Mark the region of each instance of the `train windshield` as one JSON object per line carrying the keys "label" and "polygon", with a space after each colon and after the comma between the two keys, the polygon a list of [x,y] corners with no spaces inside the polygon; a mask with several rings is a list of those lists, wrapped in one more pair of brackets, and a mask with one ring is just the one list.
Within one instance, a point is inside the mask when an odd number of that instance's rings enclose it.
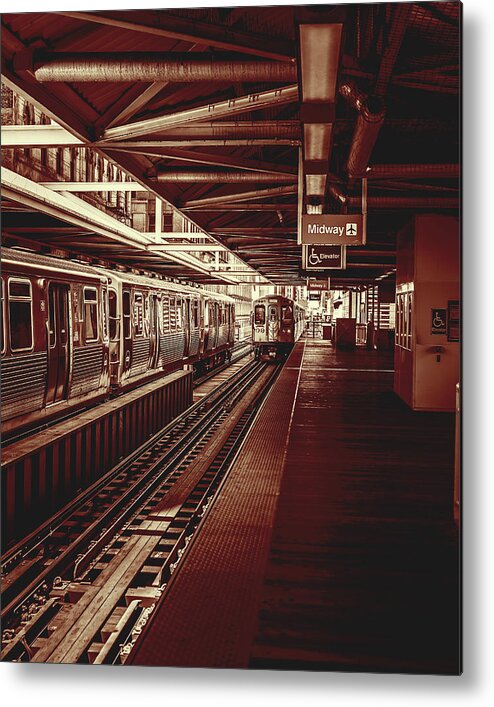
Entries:
{"label": "train windshield", "polygon": [[265,309],[264,305],[256,305],[254,309],[254,323],[257,325],[264,325],[265,323]]}
{"label": "train windshield", "polygon": [[291,321],[293,317],[293,312],[292,308],[290,304],[289,304],[285,306],[282,306],[282,320],[285,321]]}

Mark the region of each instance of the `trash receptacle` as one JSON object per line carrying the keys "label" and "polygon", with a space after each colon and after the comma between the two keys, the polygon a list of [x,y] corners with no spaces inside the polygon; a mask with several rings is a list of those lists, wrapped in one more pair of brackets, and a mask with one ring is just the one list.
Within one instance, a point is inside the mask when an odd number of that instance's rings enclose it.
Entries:
{"label": "trash receptacle", "polygon": [[331,324],[324,324],[322,328],[322,336],[323,340],[331,340],[331,332],[332,328]]}

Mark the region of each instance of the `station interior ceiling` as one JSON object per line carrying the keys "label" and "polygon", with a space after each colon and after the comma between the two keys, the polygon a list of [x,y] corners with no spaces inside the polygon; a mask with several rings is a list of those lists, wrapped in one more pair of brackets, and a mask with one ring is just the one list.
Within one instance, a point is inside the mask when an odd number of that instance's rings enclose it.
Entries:
{"label": "station interior ceiling", "polygon": [[[292,285],[305,283],[296,231],[301,213],[361,213],[363,184],[367,185],[367,244],[347,249],[347,269],[331,271],[332,284],[359,287],[385,277],[393,279],[397,232],[415,213],[458,213],[460,191],[459,38],[460,4],[455,2],[429,2],[303,6],[290,6],[15,14],[2,15],[2,77],[6,84],[40,108],[60,126],[67,143],[96,151],[123,168],[136,183],[172,206],[212,242],[222,244],[272,284]],[[3,184],[2,230],[82,252],[148,270],[169,271],[172,276],[205,283],[213,281],[207,274],[159,257],[144,243],[110,233],[112,228],[90,229],[52,208],[40,208],[40,202],[10,184]]]}

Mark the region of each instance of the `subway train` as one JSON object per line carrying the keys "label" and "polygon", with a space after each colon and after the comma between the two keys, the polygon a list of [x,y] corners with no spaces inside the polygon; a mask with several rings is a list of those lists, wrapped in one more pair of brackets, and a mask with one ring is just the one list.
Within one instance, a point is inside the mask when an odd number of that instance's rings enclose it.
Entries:
{"label": "subway train", "polygon": [[279,361],[285,359],[295,343],[302,336],[305,326],[305,310],[290,298],[272,295],[263,297],[254,301],[252,315],[252,339],[256,358],[263,360],[270,360]]}
{"label": "subway train", "polygon": [[1,248],[2,323],[1,330],[2,386],[1,394],[2,434],[8,437],[15,431],[28,428],[116,393],[131,389],[160,375],[189,365],[208,370],[230,358],[235,336],[235,318],[234,301],[229,297],[157,278],[115,271],[11,248]]}

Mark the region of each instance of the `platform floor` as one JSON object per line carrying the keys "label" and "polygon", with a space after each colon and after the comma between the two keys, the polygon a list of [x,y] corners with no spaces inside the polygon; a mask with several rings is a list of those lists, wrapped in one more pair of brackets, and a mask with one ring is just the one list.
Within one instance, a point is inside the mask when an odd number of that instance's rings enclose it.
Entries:
{"label": "platform floor", "polygon": [[459,670],[459,537],[453,521],[454,415],[439,413],[414,413],[393,394],[392,355],[360,349],[338,353],[327,342],[309,341],[296,346],[263,409],[222,494],[204,522],[203,533],[191,544],[186,563],[170,585],[167,601],[156,608],[130,661],[136,664],[277,669],[336,670],[457,674]]}

